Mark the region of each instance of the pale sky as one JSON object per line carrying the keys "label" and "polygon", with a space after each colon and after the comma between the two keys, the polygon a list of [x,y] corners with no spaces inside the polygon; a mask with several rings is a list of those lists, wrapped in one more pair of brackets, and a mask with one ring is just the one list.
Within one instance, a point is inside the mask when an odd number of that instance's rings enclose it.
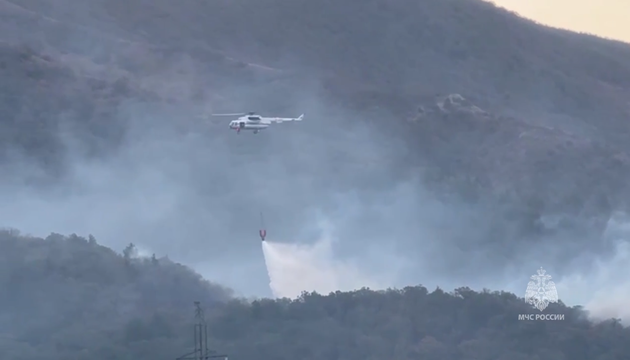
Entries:
{"label": "pale sky", "polygon": [[518,13],[522,16],[547,25],[577,31],[589,33],[600,36],[630,42],[630,0],[492,0],[497,5],[509,9]]}

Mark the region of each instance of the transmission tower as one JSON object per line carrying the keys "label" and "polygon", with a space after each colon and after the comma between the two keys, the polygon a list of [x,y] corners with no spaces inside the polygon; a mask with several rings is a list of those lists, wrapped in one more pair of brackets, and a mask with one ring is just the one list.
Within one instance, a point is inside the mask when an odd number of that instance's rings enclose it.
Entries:
{"label": "transmission tower", "polygon": [[196,301],[194,302],[195,308],[195,316],[196,322],[194,326],[194,351],[176,358],[176,360],[198,360],[219,359],[228,360],[228,356],[224,354],[220,354],[214,351],[209,349],[208,344],[207,324],[206,324],[203,310],[200,305],[200,302]]}

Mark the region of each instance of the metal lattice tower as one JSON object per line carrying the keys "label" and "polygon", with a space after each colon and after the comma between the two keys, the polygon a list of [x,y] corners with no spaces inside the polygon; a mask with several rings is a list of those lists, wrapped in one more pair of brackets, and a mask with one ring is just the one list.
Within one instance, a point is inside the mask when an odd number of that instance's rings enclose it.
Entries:
{"label": "metal lattice tower", "polygon": [[220,354],[215,351],[209,349],[208,344],[207,324],[206,324],[203,310],[200,305],[199,301],[194,302],[195,308],[195,316],[196,322],[194,326],[194,351],[176,358],[176,360],[198,360],[219,359],[228,360],[228,356],[224,354]]}

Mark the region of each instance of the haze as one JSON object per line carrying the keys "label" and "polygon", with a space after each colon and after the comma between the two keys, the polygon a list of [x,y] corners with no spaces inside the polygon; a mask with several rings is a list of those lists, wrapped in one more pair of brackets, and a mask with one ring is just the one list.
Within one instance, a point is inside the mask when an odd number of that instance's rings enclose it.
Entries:
{"label": "haze", "polygon": [[[275,246],[273,273],[294,275],[281,290],[283,280],[276,277],[275,294],[297,294],[301,290],[329,290],[341,286],[346,290],[371,284],[380,287],[412,285],[506,289],[522,294],[531,275],[543,265],[559,284],[561,298],[567,302],[589,304],[606,316],[622,315],[622,301],[630,290],[626,280],[610,275],[627,273],[626,248],[615,243],[628,239],[623,218],[608,223],[608,254],[594,241],[576,241],[577,235],[587,239],[587,235],[557,231],[547,237],[519,236],[523,223],[505,221],[497,204],[483,197],[473,202],[438,194],[421,180],[425,174],[420,162],[409,161],[420,152],[420,141],[405,141],[390,126],[404,122],[391,113],[360,113],[323,95],[323,74],[309,69],[317,62],[304,65],[319,52],[297,59],[288,55],[277,63],[303,73],[287,81],[221,81],[203,72],[207,63],[176,53],[160,59],[164,62],[133,79],[158,94],[159,101],[149,104],[130,98],[112,113],[110,122],[126,124],[123,144],[95,158],[84,157],[89,140],[65,122],[62,114],[50,114],[59,117],[59,135],[67,147],[62,176],[46,188],[24,184],[43,171],[23,154],[15,153],[3,170],[7,175],[0,187],[0,218],[3,225],[42,237],[52,233],[94,235],[99,242],[120,252],[128,243],[135,243],[144,254],[166,255],[195,269],[209,279],[234,288],[239,296],[272,296],[258,232],[261,225],[259,214],[263,212],[269,241],[302,246],[296,261],[291,246]],[[238,135],[228,129],[226,121],[196,121],[202,113],[256,111],[268,116],[306,116],[303,122],[277,125],[259,134],[245,133]],[[437,85],[410,78],[409,82],[450,89],[463,81],[457,75],[449,79],[430,69],[444,69],[444,63],[429,57],[407,55],[406,62],[422,58],[422,71],[408,71],[434,80]],[[466,136],[444,146],[436,162],[456,174],[463,172],[452,160],[452,153],[464,152]],[[536,102],[539,96],[550,102],[555,88],[543,81],[528,89],[518,81],[518,97]],[[201,87],[210,95],[173,103],[163,89],[175,87],[180,94]],[[353,57],[364,53],[359,45],[329,62],[353,64]],[[113,76],[108,67],[91,64],[98,70],[88,76]],[[237,44],[245,62],[255,58],[242,43]],[[185,42],[186,35],[172,33],[173,42]],[[357,68],[356,78],[377,72]],[[400,28],[392,30],[392,38],[405,35]],[[395,68],[394,62],[381,65],[387,72]],[[295,289],[296,279],[311,280]],[[456,75],[473,73],[463,66]],[[560,188],[566,179],[553,178]],[[72,46],[82,48],[87,42],[78,42]],[[354,85],[352,77],[343,81]],[[139,54],[138,65],[145,60]],[[193,41],[186,46],[197,48]]]}

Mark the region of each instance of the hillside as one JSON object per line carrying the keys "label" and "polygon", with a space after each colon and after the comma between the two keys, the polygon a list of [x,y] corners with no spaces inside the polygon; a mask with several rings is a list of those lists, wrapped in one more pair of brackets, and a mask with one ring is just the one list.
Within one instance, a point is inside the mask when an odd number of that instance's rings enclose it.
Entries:
{"label": "hillside", "polygon": [[[268,0],[206,3],[192,1],[182,5],[158,0],[148,9],[140,2],[108,2],[104,5],[107,15],[129,34],[137,34],[147,42],[176,44],[189,53],[198,48],[209,47],[249,62],[260,63],[271,67],[307,69],[329,81],[332,88],[348,95],[373,92],[397,97],[457,93],[482,99],[495,110],[519,112],[525,119],[538,125],[569,126],[571,130],[596,125],[606,134],[621,130],[621,120],[628,115],[627,103],[621,101],[630,83],[630,50],[627,45],[545,28],[481,1],[399,1],[395,3],[380,1],[336,3],[303,1]],[[247,20],[247,26],[232,26],[242,20]],[[562,121],[563,114],[578,121]],[[191,25],[183,28],[177,25],[185,22]]]}
{"label": "hillside", "polygon": [[18,236],[13,230],[0,233],[1,272],[0,285],[4,290],[0,297],[0,357],[18,360],[36,357],[48,360],[73,359],[172,359],[187,352],[192,343],[193,299],[204,303],[212,347],[234,359],[317,359],[323,357],[354,359],[387,357],[397,359],[573,359],[626,359],[630,351],[630,330],[613,321],[594,323],[584,320],[585,313],[581,309],[552,304],[546,312],[565,314],[565,321],[535,322],[517,321],[518,313],[532,313],[532,308],[514,295],[501,292],[475,292],[465,288],[447,294],[439,289],[432,292],[421,286],[409,287],[400,290],[339,292],[328,294],[305,293],[298,299],[244,301],[232,298],[225,289],[208,283],[186,268],[167,259],[138,259],[130,247],[120,254],[97,244],[96,239],[52,234],[46,239]]}
{"label": "hillside", "polygon": [[0,332],[19,341],[29,341],[39,336],[46,337],[58,326],[81,331],[86,326],[99,326],[100,332],[121,328],[120,319],[133,314],[144,316],[146,306],[154,310],[180,308],[191,304],[192,297],[209,304],[226,300],[230,297],[229,291],[217,285],[209,284],[192,271],[167,259],[137,259],[132,248],[123,256],[106,247],[98,244],[92,236],[87,239],[73,235],[67,237],[54,233],[44,239],[17,235],[15,231],[3,230],[0,234],[1,262],[0,281],[3,291],[0,302],[1,311]]}
{"label": "hillside", "polygon": [[[137,336],[135,332],[128,335],[124,332],[126,328],[132,329],[135,319],[151,319],[158,323],[165,323],[173,331],[180,331],[184,325],[192,299],[202,301],[210,308],[231,298],[229,290],[206,281],[189,269],[166,258],[138,259],[131,246],[120,254],[99,244],[91,235],[88,239],[73,235],[67,237],[53,233],[45,239],[17,235],[15,230],[0,232],[0,285],[3,290],[0,299],[0,355],[4,358],[25,359],[37,356],[44,359],[93,358],[95,352],[99,358],[115,351],[122,336]],[[173,339],[168,344],[184,346]],[[129,347],[119,354],[129,353],[133,349]],[[182,320],[182,324],[177,324],[178,315]]]}
{"label": "hillside", "polygon": [[[359,111],[359,118],[369,119],[386,114],[387,120],[376,125],[405,138],[417,151],[420,165],[441,171],[470,161],[451,157],[430,158],[426,153],[445,153],[456,144],[464,153],[497,152],[506,159],[486,159],[469,167],[473,177],[492,162],[503,173],[512,173],[500,163],[522,164],[519,151],[536,145],[507,141],[481,121],[470,121],[462,133],[451,122],[431,121],[431,131],[444,132],[441,142],[428,145],[417,137],[426,135],[427,128],[420,123],[407,124],[404,120],[415,117],[417,107],[435,106],[434,100],[427,104],[425,100],[456,93],[499,118],[506,132],[521,133],[524,126],[534,130],[550,149],[567,143],[592,144],[581,148],[579,157],[592,163],[577,182],[586,184],[565,197],[578,196],[584,204],[584,189],[621,200],[626,185],[598,185],[603,190],[592,190],[589,172],[612,172],[611,177],[622,178],[627,170],[628,104],[630,81],[630,47],[622,43],[546,28],[484,2],[459,0],[418,2],[410,0],[393,3],[378,0],[343,3],[270,0],[173,3],[169,1],[93,1],[65,12],[66,2],[39,0],[2,0],[0,13],[17,20],[3,23],[3,41],[27,44],[49,55],[53,65],[18,65],[18,50],[10,46],[3,51],[16,54],[8,62],[12,76],[6,80],[34,91],[32,66],[51,84],[65,84],[39,90],[48,100],[39,113],[58,114],[66,98],[77,99],[69,111],[98,138],[120,138],[120,129],[110,122],[121,121],[120,98],[204,109],[240,103],[233,89],[239,84],[251,87],[267,86],[272,93],[254,104],[268,108],[287,108],[277,87],[287,88],[284,92],[301,92],[302,84],[326,97],[329,105]],[[527,162],[558,164],[565,158],[534,149],[527,151]],[[52,68],[76,74],[80,80],[56,79]],[[14,133],[28,132],[16,120],[4,124]],[[491,172],[487,181],[510,187],[503,177]],[[538,192],[538,181],[525,184],[527,193]],[[483,137],[482,142],[465,140],[469,131],[475,131],[471,138]],[[27,92],[17,98],[33,99],[36,95]],[[544,183],[556,176],[543,171]],[[532,165],[524,165],[519,172],[530,172]],[[37,140],[40,147],[55,140]],[[114,84],[131,88],[114,90]],[[607,161],[617,161],[612,171]],[[20,119],[15,110],[10,118]],[[51,124],[41,127],[45,133]]]}

